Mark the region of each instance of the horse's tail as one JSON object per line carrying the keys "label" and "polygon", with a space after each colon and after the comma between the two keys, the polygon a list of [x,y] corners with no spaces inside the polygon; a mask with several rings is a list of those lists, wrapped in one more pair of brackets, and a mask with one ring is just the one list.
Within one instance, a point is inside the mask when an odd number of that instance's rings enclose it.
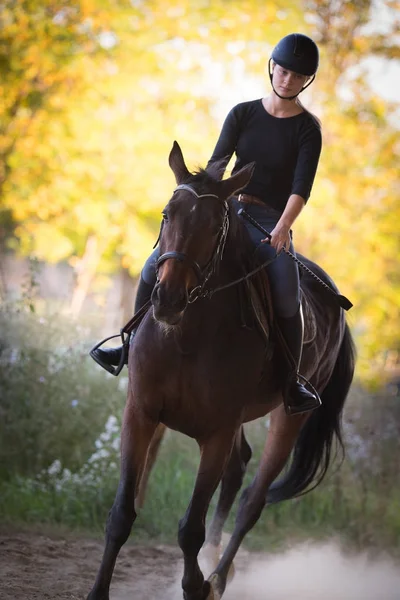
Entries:
{"label": "horse's tail", "polygon": [[322,404],[310,417],[303,428],[296,443],[291,464],[286,474],[272,485],[268,491],[266,499],[269,504],[275,503],[307,493],[319,485],[326,474],[332,459],[332,446],[335,439],[344,457],[344,449],[342,437],[342,410],[353,378],[355,363],[355,348],[349,328],[346,323],[344,335],[334,369],[330,379],[321,396]]}

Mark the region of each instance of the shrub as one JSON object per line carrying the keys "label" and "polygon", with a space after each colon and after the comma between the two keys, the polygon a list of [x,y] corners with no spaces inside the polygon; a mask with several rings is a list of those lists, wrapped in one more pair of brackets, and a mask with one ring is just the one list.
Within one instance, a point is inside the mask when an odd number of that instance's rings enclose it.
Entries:
{"label": "shrub", "polygon": [[0,354],[0,478],[5,479],[15,475],[32,476],[47,468],[56,460],[60,460],[64,467],[75,470],[81,466],[92,453],[94,444],[110,414],[121,414],[126,395],[126,377],[116,382],[114,377],[100,370],[88,355],[89,346],[85,329],[74,323],[56,316],[45,317],[30,312],[13,310],[3,306],[0,313],[0,329],[2,333]]}

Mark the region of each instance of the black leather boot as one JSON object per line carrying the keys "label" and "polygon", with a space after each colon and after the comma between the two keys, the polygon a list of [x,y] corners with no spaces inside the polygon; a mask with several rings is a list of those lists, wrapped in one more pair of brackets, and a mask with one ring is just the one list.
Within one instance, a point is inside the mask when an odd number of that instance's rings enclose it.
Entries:
{"label": "black leather boot", "polygon": [[[111,366],[118,366],[121,360],[123,348],[122,346],[115,348],[98,348],[91,353],[92,358],[101,366],[107,370],[109,370],[106,365]],[[154,286],[146,283],[141,276],[137,291],[134,310],[136,314],[150,299]],[[131,343],[136,333],[136,329],[133,329],[130,335],[129,343]],[[128,353],[127,351],[125,358],[124,364],[128,364]]]}
{"label": "black leather boot", "polygon": [[300,307],[298,311],[293,317],[287,318],[278,317],[278,322],[279,328],[287,347],[287,350],[290,355],[284,368],[284,385],[283,394],[286,413],[290,415],[304,413],[318,408],[321,404],[319,396],[314,394],[305,387],[298,379],[298,369],[301,357],[303,341],[303,334],[304,326]]}

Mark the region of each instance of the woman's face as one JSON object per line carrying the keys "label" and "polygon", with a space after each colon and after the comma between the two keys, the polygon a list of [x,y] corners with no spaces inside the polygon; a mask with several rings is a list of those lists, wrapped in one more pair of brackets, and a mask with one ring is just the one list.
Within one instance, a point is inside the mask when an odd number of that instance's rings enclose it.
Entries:
{"label": "woman's face", "polygon": [[296,95],[300,92],[307,81],[308,77],[304,75],[289,70],[277,64],[273,64],[273,86],[280,96],[285,97],[290,97]]}

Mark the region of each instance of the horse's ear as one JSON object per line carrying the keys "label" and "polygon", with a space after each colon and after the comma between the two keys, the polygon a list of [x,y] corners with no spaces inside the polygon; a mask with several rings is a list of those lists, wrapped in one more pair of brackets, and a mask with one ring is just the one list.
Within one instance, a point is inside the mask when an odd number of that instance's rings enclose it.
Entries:
{"label": "horse's ear", "polygon": [[190,176],[190,173],[186,167],[181,149],[178,143],[175,140],[169,156],[169,164],[175,176],[176,181],[178,185]]}
{"label": "horse's ear", "polygon": [[253,174],[255,167],[255,162],[253,162],[248,164],[235,174],[227,179],[220,182],[221,197],[228,198],[230,197],[247,185],[251,178]]}

